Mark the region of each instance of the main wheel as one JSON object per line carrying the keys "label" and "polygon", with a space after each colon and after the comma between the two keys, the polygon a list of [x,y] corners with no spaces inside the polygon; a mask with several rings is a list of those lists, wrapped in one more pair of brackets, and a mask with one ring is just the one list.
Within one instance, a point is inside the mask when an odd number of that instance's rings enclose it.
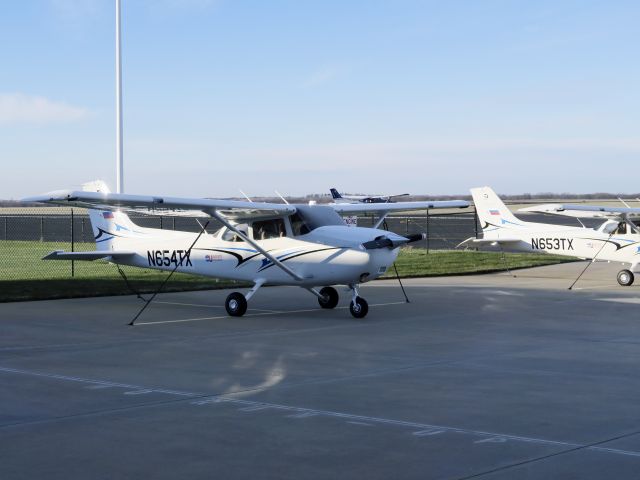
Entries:
{"label": "main wheel", "polygon": [[634,274],[629,270],[624,269],[626,270],[622,270],[618,273],[617,278],[618,283],[622,286],[629,286],[633,284],[634,280]]}
{"label": "main wheel", "polygon": [[353,317],[358,318],[363,318],[367,315],[368,311],[368,303],[361,297],[357,296],[354,301],[351,301],[350,306],[350,311]]}
{"label": "main wheel", "polygon": [[318,298],[318,302],[323,309],[332,309],[336,307],[338,303],[339,299],[339,295],[335,288],[331,287],[325,287],[320,290],[320,294],[323,295],[324,299]]}
{"label": "main wheel", "polygon": [[231,316],[239,317],[245,315],[247,308],[247,302],[245,296],[238,292],[232,292],[227,298],[225,302],[225,308],[228,314]]}

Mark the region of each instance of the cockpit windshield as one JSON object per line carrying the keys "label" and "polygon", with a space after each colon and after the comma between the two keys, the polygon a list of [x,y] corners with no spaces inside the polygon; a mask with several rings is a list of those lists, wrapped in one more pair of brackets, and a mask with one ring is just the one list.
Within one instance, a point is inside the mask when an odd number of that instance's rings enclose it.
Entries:
{"label": "cockpit windshield", "polygon": [[[222,235],[222,240],[228,241],[239,242],[244,241],[238,234],[231,230],[225,227],[225,231]],[[235,227],[246,236],[248,235],[248,224],[239,224]]]}
{"label": "cockpit windshield", "polygon": [[297,212],[290,216],[292,231],[294,235],[303,235],[323,226],[338,225],[345,225],[341,217],[332,208],[324,206],[314,206],[296,205]]}

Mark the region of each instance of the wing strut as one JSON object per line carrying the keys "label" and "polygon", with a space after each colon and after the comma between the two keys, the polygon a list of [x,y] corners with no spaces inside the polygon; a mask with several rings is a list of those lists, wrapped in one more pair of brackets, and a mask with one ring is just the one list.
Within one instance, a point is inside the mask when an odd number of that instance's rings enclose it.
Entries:
{"label": "wing strut", "polygon": [[612,231],[607,239],[607,241],[604,241],[602,245],[590,262],[588,262],[584,269],[582,271],[568,289],[568,290],[572,290],[575,285],[583,275],[592,263],[595,263],[597,257],[601,252],[604,248],[615,232],[617,230],[612,230]]}
{"label": "wing strut", "polygon": [[207,211],[208,213],[219,221],[253,247],[264,256],[285,272],[298,281],[302,281],[304,278],[291,269],[260,246],[252,239],[251,239],[237,228],[222,215],[215,210]]}
{"label": "wing strut", "polygon": [[[174,268],[162,283],[156,292],[148,299],[144,305],[138,312],[128,325],[130,326],[134,326],[135,322],[143,312],[161,291],[179,267],[182,266],[182,260],[176,264]],[[202,235],[202,234],[206,232],[206,228],[210,222],[207,221],[199,233],[196,238],[190,246],[187,251],[187,256],[190,254],[193,248]]]}

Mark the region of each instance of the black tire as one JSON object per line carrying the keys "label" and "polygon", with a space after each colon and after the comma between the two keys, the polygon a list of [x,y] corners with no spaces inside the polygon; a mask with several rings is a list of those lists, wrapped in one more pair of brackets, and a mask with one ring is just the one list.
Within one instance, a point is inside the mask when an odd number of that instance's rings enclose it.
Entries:
{"label": "black tire", "polygon": [[324,309],[332,309],[336,307],[339,301],[339,295],[336,289],[332,287],[325,287],[320,290],[320,294],[324,296],[325,300],[318,298],[319,305]]}
{"label": "black tire", "polygon": [[246,313],[247,307],[247,302],[245,296],[238,292],[232,292],[227,298],[225,302],[225,308],[227,312],[230,316],[238,317],[242,316]]}
{"label": "black tire", "polygon": [[367,315],[368,311],[368,302],[359,296],[355,298],[355,301],[351,301],[350,306],[350,311],[353,317],[358,318],[363,318]]}
{"label": "black tire", "polygon": [[634,274],[629,270],[624,269],[626,270],[622,270],[618,273],[617,278],[618,283],[622,286],[629,286],[633,284],[634,280]]}

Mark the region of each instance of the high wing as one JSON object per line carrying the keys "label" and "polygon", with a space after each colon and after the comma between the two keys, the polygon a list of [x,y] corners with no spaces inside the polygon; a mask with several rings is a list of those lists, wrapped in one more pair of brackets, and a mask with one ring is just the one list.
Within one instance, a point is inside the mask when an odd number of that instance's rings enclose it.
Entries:
{"label": "high wing", "polygon": [[571,217],[588,218],[613,218],[640,217],[640,208],[622,207],[611,207],[591,205],[563,204],[543,204],[530,207],[521,208],[518,212],[540,213],[544,213]]}
{"label": "high wing", "polygon": [[236,219],[260,217],[274,215],[289,215],[295,213],[296,208],[290,205],[242,201],[158,196],[152,196],[80,191],[61,190],[38,196],[26,198],[22,201],[46,203],[94,209],[108,209],[120,208],[131,211],[159,214],[180,212],[186,216],[191,212],[203,212],[209,215],[213,212],[217,212],[228,218]]}
{"label": "high wing", "polygon": [[408,202],[386,203],[369,203],[341,204],[337,203],[327,205],[334,209],[337,213],[351,214],[364,213],[378,213],[385,214],[394,211],[399,211],[422,210],[448,208],[465,208],[469,207],[469,202],[460,200],[453,200],[449,201],[424,201]]}
{"label": "high wing", "polygon": [[[157,214],[165,210],[192,211],[204,212],[219,221],[234,232],[277,266],[297,280],[304,280],[302,276],[291,269],[238,229],[230,219],[255,218],[278,215],[289,215],[296,212],[296,208],[290,205],[226,200],[184,198],[176,197],[134,195],[84,191],[76,191],[62,190],[39,196],[26,198],[22,201],[56,204],[94,209],[101,209],[112,210],[116,208],[138,211],[148,209],[149,213]],[[78,255],[71,252],[53,252],[46,259],[93,260],[106,257],[99,252],[82,252]],[[116,255],[121,254],[125,255],[129,252],[117,252]]]}

